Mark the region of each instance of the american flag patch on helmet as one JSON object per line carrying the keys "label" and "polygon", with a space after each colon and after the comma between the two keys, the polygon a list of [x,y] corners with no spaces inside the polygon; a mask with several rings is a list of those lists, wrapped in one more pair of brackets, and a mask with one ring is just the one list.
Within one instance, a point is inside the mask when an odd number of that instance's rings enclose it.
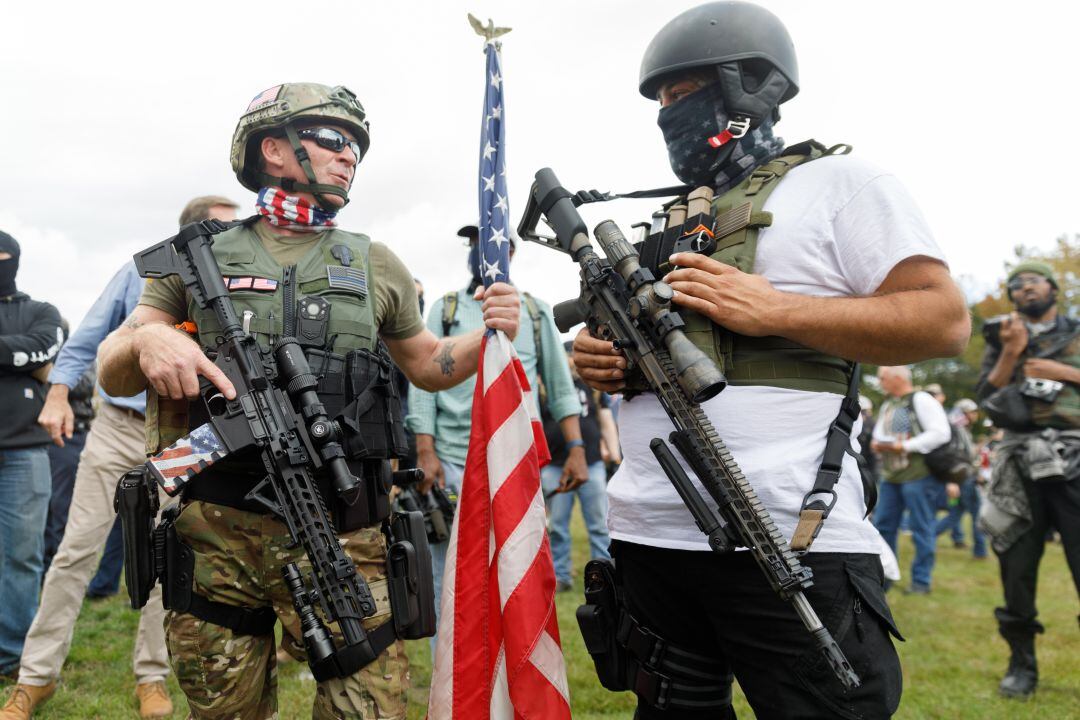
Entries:
{"label": "american flag patch on helmet", "polygon": [[186,484],[189,479],[223,457],[226,452],[226,448],[209,423],[200,426],[184,437],[147,461],[147,465],[157,481],[167,494],[174,495]]}
{"label": "american flag patch on helmet", "polygon": [[333,265],[327,265],[327,272],[330,287],[350,291],[365,297],[367,293],[366,276],[363,269]]}
{"label": "american flag patch on helmet", "polygon": [[249,112],[263,105],[270,104],[276,100],[283,85],[278,85],[265,90],[261,93],[253,98],[245,112]]}

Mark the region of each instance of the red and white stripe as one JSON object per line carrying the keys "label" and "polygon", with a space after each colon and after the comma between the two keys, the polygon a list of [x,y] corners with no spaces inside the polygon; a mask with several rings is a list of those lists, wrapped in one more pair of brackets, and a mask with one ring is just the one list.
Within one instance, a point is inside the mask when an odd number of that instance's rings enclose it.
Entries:
{"label": "red and white stripe", "polygon": [[429,720],[562,720],[570,718],[569,692],[555,609],[555,579],[548,539],[539,471],[550,459],[536,405],[522,366],[508,338],[500,331],[484,338],[474,398],[469,450],[459,505],[448,548],[437,645],[428,707]]}

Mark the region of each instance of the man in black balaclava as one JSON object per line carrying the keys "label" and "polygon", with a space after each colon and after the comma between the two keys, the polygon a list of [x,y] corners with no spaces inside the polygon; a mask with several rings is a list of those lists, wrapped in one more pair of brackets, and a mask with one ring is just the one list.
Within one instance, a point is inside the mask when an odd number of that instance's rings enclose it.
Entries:
{"label": "man in black balaclava", "polygon": [[0,298],[6,298],[13,295],[17,292],[15,281],[19,263],[20,249],[18,244],[13,237],[4,232],[0,231]]}
{"label": "man in black balaclava", "polygon": [[19,245],[11,235],[0,230],[0,407],[4,408],[5,420],[0,425],[0,559],[0,643],[0,674],[9,675],[17,671],[26,633],[34,617],[41,580],[45,525],[51,488],[51,480],[47,448],[51,437],[35,422],[44,403],[45,385],[38,371],[51,363],[63,339],[59,311],[51,304],[35,301],[17,290],[16,279],[20,255]]}

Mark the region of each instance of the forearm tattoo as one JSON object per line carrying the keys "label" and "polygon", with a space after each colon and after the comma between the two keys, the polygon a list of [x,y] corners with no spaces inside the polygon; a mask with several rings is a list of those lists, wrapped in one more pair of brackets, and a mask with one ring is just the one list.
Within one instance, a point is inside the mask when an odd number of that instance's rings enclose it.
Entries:
{"label": "forearm tattoo", "polygon": [[129,316],[122,325],[133,330],[134,330],[146,324],[137,319],[133,316]]}
{"label": "forearm tattoo", "polygon": [[440,366],[442,373],[448,376],[452,375],[454,367],[455,361],[451,354],[454,346],[453,342],[446,342],[441,353],[435,360]]}

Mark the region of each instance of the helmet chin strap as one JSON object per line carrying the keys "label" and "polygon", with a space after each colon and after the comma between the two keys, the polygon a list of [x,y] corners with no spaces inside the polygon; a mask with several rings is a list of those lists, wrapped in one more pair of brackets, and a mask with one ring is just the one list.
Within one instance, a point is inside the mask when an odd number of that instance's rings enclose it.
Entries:
{"label": "helmet chin strap", "polygon": [[731,141],[743,137],[753,128],[759,126],[770,112],[778,118],[778,105],[789,86],[789,81],[776,68],[772,68],[765,80],[755,92],[748,92],[744,87],[743,74],[738,62],[721,63],[717,68],[725,107],[730,115],[728,126],[716,135],[708,139],[708,144],[714,148],[719,148]]}
{"label": "helmet chin strap", "polygon": [[[293,125],[289,124],[285,128],[286,135],[290,142],[295,156],[307,179],[308,183],[300,183],[291,178],[277,177],[261,172],[256,173],[259,184],[279,186],[286,192],[305,192],[311,194],[321,209],[335,213],[349,203],[348,191],[332,184],[318,183],[307,151],[302,145],[298,134]],[[337,196],[343,201],[340,207],[335,206],[327,202],[327,195]]]}

